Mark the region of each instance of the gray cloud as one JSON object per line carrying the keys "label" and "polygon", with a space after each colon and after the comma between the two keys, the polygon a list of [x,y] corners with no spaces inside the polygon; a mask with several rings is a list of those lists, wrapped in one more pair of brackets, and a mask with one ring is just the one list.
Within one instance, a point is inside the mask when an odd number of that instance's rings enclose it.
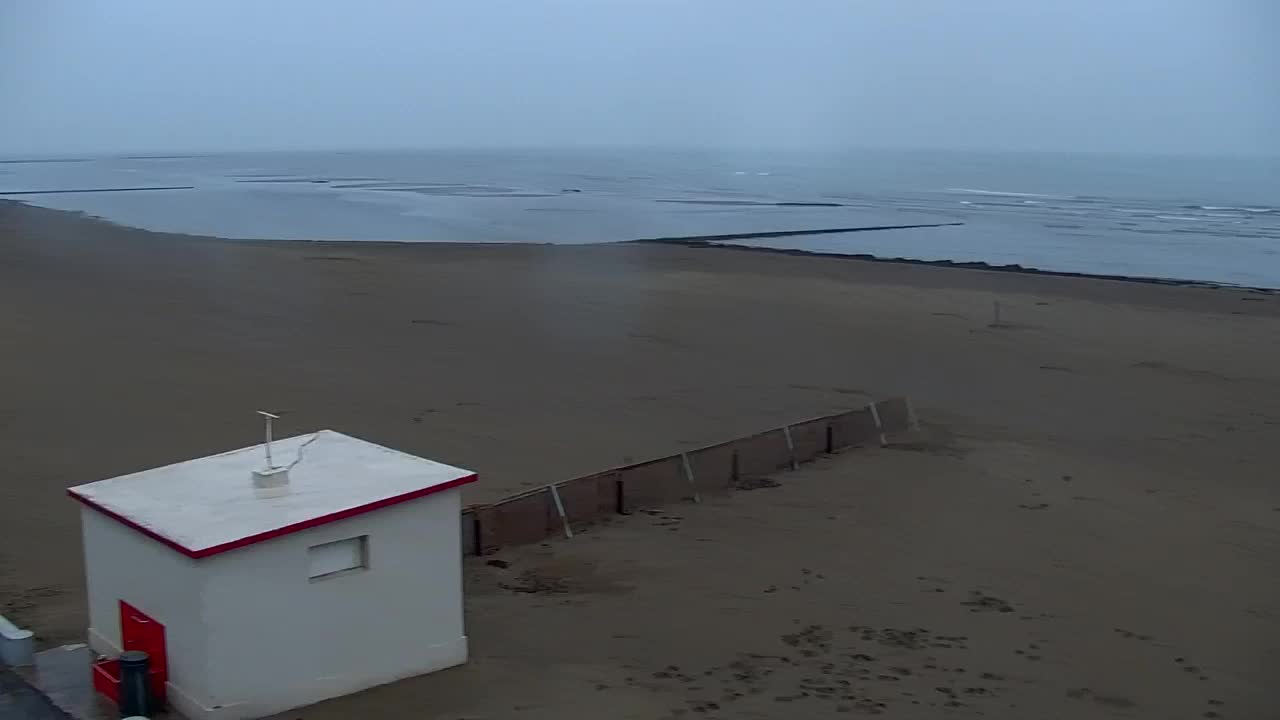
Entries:
{"label": "gray cloud", "polygon": [[63,152],[600,144],[802,148],[901,147],[1181,152],[1280,153],[1280,12],[1272,0],[1078,0],[1069,3],[1002,0],[524,0],[329,2],[322,0],[136,0],[128,1],[4,0],[0,14],[0,153],[21,155]]}

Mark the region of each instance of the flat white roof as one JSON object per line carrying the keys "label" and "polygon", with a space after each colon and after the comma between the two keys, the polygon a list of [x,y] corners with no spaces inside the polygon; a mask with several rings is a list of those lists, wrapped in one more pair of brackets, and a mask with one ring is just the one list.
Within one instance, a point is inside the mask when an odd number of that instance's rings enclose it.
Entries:
{"label": "flat white roof", "polygon": [[314,433],[272,442],[273,464],[290,467],[288,494],[262,498],[252,485],[251,471],[265,468],[264,448],[259,445],[69,488],[69,494],[89,506],[193,558],[212,555],[457,487],[477,479],[473,472],[406,454],[327,429]]}

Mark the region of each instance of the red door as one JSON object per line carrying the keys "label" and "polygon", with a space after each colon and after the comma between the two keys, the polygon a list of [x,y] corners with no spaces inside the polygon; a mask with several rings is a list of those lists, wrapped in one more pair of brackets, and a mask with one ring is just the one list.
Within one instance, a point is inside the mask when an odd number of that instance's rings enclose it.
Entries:
{"label": "red door", "polygon": [[165,697],[165,684],[167,680],[167,658],[164,626],[124,601],[119,601],[122,650],[138,650],[147,652],[150,658],[150,671],[153,695],[163,703]]}

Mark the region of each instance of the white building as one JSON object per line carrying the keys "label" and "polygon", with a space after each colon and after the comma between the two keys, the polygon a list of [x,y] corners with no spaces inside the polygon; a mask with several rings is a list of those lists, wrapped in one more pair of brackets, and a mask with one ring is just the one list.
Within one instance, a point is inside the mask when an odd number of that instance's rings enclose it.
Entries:
{"label": "white building", "polygon": [[[261,445],[75,487],[68,492],[81,502],[90,625],[89,644],[99,654],[112,657],[124,649],[150,650],[157,686],[165,688],[169,705],[191,718],[253,718],[463,663],[467,660],[461,589],[460,486],[476,479],[475,473],[409,455],[328,430],[271,443],[276,467],[267,471]],[[95,682],[109,694],[113,664],[95,668]]]}

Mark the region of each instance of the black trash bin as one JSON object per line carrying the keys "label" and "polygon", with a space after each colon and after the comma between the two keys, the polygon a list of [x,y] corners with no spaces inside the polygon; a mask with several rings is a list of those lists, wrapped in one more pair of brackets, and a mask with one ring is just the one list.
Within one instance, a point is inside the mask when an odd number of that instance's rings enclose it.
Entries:
{"label": "black trash bin", "polygon": [[120,681],[120,699],[119,708],[122,717],[126,718],[138,716],[147,717],[154,711],[154,702],[151,692],[149,672],[150,657],[145,651],[123,651],[119,657]]}

